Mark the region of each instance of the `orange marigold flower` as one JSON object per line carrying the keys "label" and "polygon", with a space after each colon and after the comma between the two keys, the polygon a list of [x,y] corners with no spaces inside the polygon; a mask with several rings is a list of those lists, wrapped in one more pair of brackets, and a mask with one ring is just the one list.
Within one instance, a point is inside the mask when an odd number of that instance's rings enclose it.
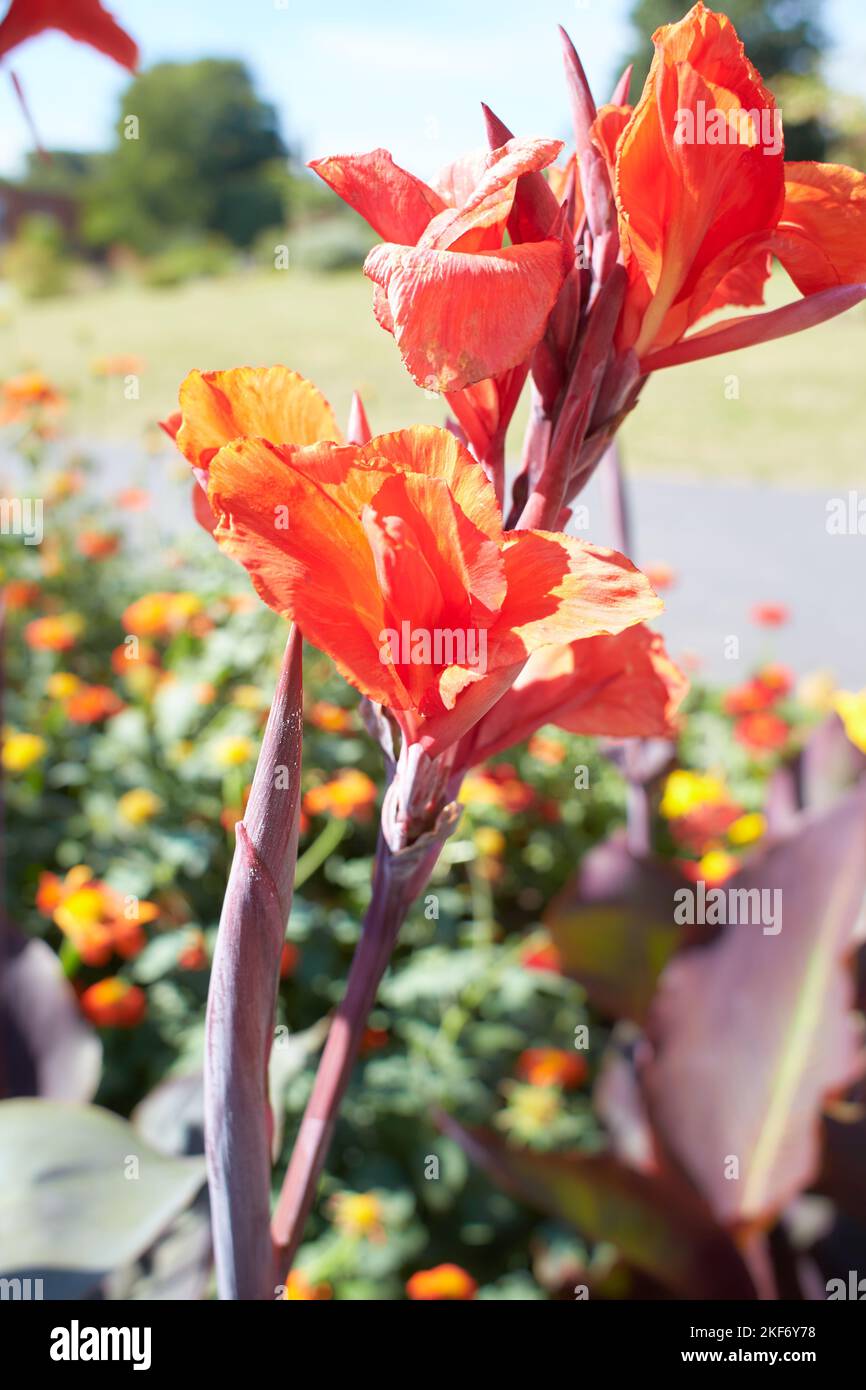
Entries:
{"label": "orange marigold flower", "polygon": [[113,534],[94,530],[87,530],[80,533],[76,541],[76,548],[83,557],[90,559],[104,559],[116,554],[119,548],[119,537]]}
{"label": "orange marigold flower", "polygon": [[24,639],[31,648],[39,650],[64,651],[73,648],[84,627],[84,619],[76,613],[55,614],[36,619],[27,624],[24,629]]}
{"label": "orange marigold flower", "polygon": [[112,672],[120,676],[127,676],[131,671],[145,667],[157,668],[161,665],[158,650],[149,642],[137,638],[133,641],[122,643],[112,650],[111,661]]}
{"label": "orange marigold flower", "polygon": [[517,1059],[516,1073],[521,1080],[536,1086],[558,1086],[565,1090],[576,1089],[584,1083],[588,1074],[587,1061],[577,1052],[564,1049],[542,1048],[525,1049]]}
{"label": "orange marigold flower", "polygon": [[124,709],[123,701],[110,687],[99,685],[83,686],[70,697],[66,704],[66,714],[73,723],[94,724],[114,716]]}
{"label": "orange marigold flower", "polygon": [[279,970],[279,979],[286,979],[294,975],[300,961],[300,950],[294,942],[285,941],[281,951]]}
{"label": "orange marigold flower", "polygon": [[135,512],[147,509],[150,505],[151,500],[150,493],[142,488],[130,487],[117,494],[116,500],[117,504],[121,509]]}
{"label": "orange marigold flower", "polygon": [[145,369],[145,360],[141,357],[134,354],[116,354],[95,358],[91,364],[91,372],[98,377],[137,375]]}
{"label": "orange marigold flower", "polygon": [[[28,372],[5,380],[0,391],[0,424],[12,423],[26,417],[30,411],[44,410],[50,413],[59,411],[65,403],[64,398],[41,372]],[[2,50],[2,25],[0,25],[0,54]]]}
{"label": "orange marigold flower", "polygon": [[193,619],[201,613],[202,603],[198,595],[190,592],[155,592],[144,595],[127,607],[121,617],[121,622],[128,632],[141,637],[171,637],[187,628]]}
{"label": "orange marigold flower", "polygon": [[41,593],[41,586],[34,581],[18,580],[10,580],[3,587],[3,598],[8,611],[16,611],[31,607],[39,600]]}
{"label": "orange marigold flower", "polygon": [[313,1285],[303,1272],[295,1268],[287,1275],[282,1298],[288,1301],[318,1301],[330,1299],[332,1293],[330,1285],[324,1282]]}
{"label": "orange marigold flower", "polygon": [[521,949],[520,960],[524,968],[558,973],[562,973],[562,959],[560,951],[550,939],[536,934]]}
{"label": "orange marigold flower", "polygon": [[199,971],[207,968],[209,962],[204,935],[200,930],[192,930],[189,935],[187,942],[179,954],[178,959],[178,967],[183,970],[190,971]]}
{"label": "orange marigold flower", "polygon": [[101,980],[84,990],[80,999],[81,1010],[96,1027],[133,1028],[140,1024],[146,1013],[147,1003],[144,990],[116,975]]}
{"label": "orange marigold flower", "polygon": [[37,888],[36,905],[40,912],[50,917],[70,941],[86,964],[98,966],[107,963],[113,952],[128,958],[138,954],[147,942],[142,927],[160,914],[154,903],[132,897],[124,897],[112,888],[96,879],[87,866],[79,865],[69,870],[63,880],[48,871],[42,874]]}
{"label": "orange marigold flower", "polygon": [[375,802],[377,791],[376,784],[362,771],[355,769],[343,769],[332,780],[309,789],[303,798],[303,809],[311,816],[329,814],[338,819],[349,819],[368,820]]}
{"label": "orange marigold flower", "polygon": [[509,764],[499,764],[489,768],[477,769],[464,779],[458,799],[471,810],[479,806],[492,806],[517,815],[533,804],[536,798],[535,790],[516,775],[514,768]]}
{"label": "orange marigold flower", "polygon": [[412,1275],[407,1282],[406,1288],[409,1299],[418,1301],[469,1300],[474,1298],[478,1287],[476,1281],[459,1265],[452,1263],[444,1263],[427,1270],[421,1270]]}
{"label": "orange marigold flower", "polygon": [[767,710],[743,715],[734,725],[734,735],[737,740],[751,751],[759,753],[777,751],[785,746],[791,734],[790,726],[779,716]]}
{"label": "orange marigold flower", "polygon": [[331,702],[319,700],[312,704],[307,712],[307,719],[317,728],[323,731],[337,733],[347,732],[353,728],[353,716],[351,711]]}
{"label": "orange marigold flower", "polygon": [[568,755],[568,750],[563,743],[540,734],[535,734],[530,739],[528,745],[528,753],[537,760],[551,766],[555,766],[561,763]]}

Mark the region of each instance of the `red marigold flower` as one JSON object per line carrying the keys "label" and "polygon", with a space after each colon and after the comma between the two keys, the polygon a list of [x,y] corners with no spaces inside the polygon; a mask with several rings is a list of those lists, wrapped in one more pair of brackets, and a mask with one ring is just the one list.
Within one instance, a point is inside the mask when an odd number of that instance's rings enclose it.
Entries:
{"label": "red marigold flower", "polygon": [[55,614],[36,619],[27,624],[24,630],[24,639],[31,648],[39,650],[64,651],[73,648],[84,627],[84,621],[80,615],[73,613]]}
{"label": "red marigold flower", "polygon": [[146,995],[141,988],[117,976],[102,979],[84,990],[80,998],[80,1005],[85,1016],[97,1027],[134,1028],[140,1024],[145,1015],[147,1007]]}
{"label": "red marigold flower", "polygon": [[769,711],[761,711],[744,715],[738,719],[734,727],[734,737],[750,751],[761,752],[777,751],[785,746],[790,736],[791,729],[784,719]]}
{"label": "red marigold flower", "polygon": [[558,1086],[565,1090],[576,1089],[584,1083],[588,1074],[586,1059],[577,1052],[564,1049],[542,1047],[525,1049],[517,1059],[515,1071],[520,1079],[534,1086]]}
{"label": "red marigold flower", "polygon": [[754,606],[751,611],[751,621],[759,626],[776,627],[781,626],[789,621],[790,613],[788,607],[780,603],[762,603]]}
{"label": "red marigold flower", "polygon": [[80,533],[76,541],[76,548],[81,555],[89,559],[105,559],[117,553],[119,546],[119,537],[113,534],[94,530],[88,530]]}
{"label": "red marigold flower", "polygon": [[111,688],[103,685],[83,686],[73,694],[66,703],[66,714],[72,722],[84,724],[94,724],[114,716],[124,709],[123,701]]}
{"label": "red marigold flower", "polygon": [[520,955],[521,964],[527,969],[534,970],[550,971],[556,973],[562,973],[562,959],[560,951],[552,941],[535,935],[522,948]]}
{"label": "red marigold flower", "polygon": [[140,953],[146,943],[143,926],[159,917],[159,910],[153,902],[124,897],[111,887],[95,878],[88,866],[78,865],[68,871],[64,879],[46,871],[41,875],[35,902],[39,911],[50,917],[70,941],[86,964],[99,966],[107,963],[113,953],[130,958]]}
{"label": "red marigold flower", "polygon": [[3,587],[2,593],[6,608],[10,612],[32,607],[38,600],[41,594],[41,589],[39,584],[33,581],[19,580],[10,580]]}
{"label": "red marigold flower", "polygon": [[410,1299],[419,1301],[462,1300],[470,1300],[474,1298],[478,1287],[476,1282],[461,1266],[451,1263],[444,1263],[430,1269],[418,1271],[409,1278],[406,1285],[407,1294]]}

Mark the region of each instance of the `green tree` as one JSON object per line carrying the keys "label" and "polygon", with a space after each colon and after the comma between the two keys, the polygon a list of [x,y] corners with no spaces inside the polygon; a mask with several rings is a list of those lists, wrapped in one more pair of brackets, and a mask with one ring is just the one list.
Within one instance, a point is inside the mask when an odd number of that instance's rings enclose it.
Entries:
{"label": "green tree", "polygon": [[[732,20],[751,60],[761,73],[770,89],[787,100],[796,92],[800,83],[814,87],[827,41],[823,25],[824,0],[719,0],[718,4],[709,6],[724,12]],[[630,16],[635,37],[620,66],[633,62],[632,99],[636,99],[643,86],[653,54],[651,36],[658,27],[680,20],[688,8],[687,0],[635,0]],[[790,159],[821,159],[825,156],[828,134],[821,111],[801,111],[796,119],[788,118],[781,100],[785,131],[786,157]]]}
{"label": "green tree", "polygon": [[239,247],[249,246],[263,227],[277,225],[284,219],[283,186],[275,171],[286,155],[273,107],[258,98],[246,68],[240,62],[207,59],[187,64],[163,63],[136,77],[123,94],[115,148],[98,160],[85,194],[85,236],[97,247],[121,242],[145,254],[160,249],[168,239],[204,234],[221,236]]}

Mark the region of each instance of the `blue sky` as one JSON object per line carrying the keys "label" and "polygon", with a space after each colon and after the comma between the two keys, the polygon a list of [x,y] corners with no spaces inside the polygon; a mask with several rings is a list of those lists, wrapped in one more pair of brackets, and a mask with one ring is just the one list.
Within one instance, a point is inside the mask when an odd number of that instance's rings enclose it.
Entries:
{"label": "blue sky", "polygon": [[[415,5],[377,0],[121,0],[108,0],[108,5],[140,44],[143,64],[205,56],[232,56],[248,62],[260,92],[278,107],[286,137],[301,144],[306,156],[388,146],[399,161],[425,176],[456,155],[484,143],[478,103],[485,99],[518,134],[565,135],[566,109],[555,25],[561,21],[572,34],[599,100],[608,96],[615,59],[626,43],[628,0],[445,0]],[[109,60],[53,32],[22,45],[7,61],[21,78],[42,140],[48,146],[95,149],[106,145],[128,75]],[[828,0],[828,26],[835,42],[827,73],[835,85],[866,96],[866,3],[862,0]],[[0,174],[16,173],[31,142],[7,78],[0,82]]]}

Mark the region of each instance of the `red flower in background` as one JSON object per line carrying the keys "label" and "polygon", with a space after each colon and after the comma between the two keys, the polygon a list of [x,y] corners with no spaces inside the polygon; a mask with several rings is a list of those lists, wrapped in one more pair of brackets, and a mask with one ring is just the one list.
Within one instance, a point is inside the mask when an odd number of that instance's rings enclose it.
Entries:
{"label": "red flower in background", "polygon": [[80,998],[81,1011],[97,1027],[133,1028],[139,1025],[145,1016],[147,1007],[146,995],[139,986],[132,984],[120,977],[115,976],[103,979],[84,990]]}
{"label": "red flower in background", "polygon": [[137,45],[98,0],[13,0],[0,26],[0,57],[25,41],[49,29],[57,29],[77,41],[88,44],[130,70],[134,70],[138,61]]}
{"label": "red flower in background", "polygon": [[762,603],[756,605],[752,608],[750,616],[752,622],[759,626],[774,627],[782,626],[789,621],[790,613],[788,607],[780,603]]}
{"label": "red flower in background", "polygon": [[565,1090],[576,1089],[582,1085],[588,1074],[586,1059],[576,1052],[563,1049],[541,1047],[525,1049],[518,1058],[515,1069],[517,1076],[528,1084],[538,1086],[558,1086]]}
{"label": "red flower in background", "polygon": [[785,746],[791,734],[790,726],[780,716],[768,711],[763,711],[743,715],[734,726],[734,737],[749,750],[758,753],[777,751]]}

